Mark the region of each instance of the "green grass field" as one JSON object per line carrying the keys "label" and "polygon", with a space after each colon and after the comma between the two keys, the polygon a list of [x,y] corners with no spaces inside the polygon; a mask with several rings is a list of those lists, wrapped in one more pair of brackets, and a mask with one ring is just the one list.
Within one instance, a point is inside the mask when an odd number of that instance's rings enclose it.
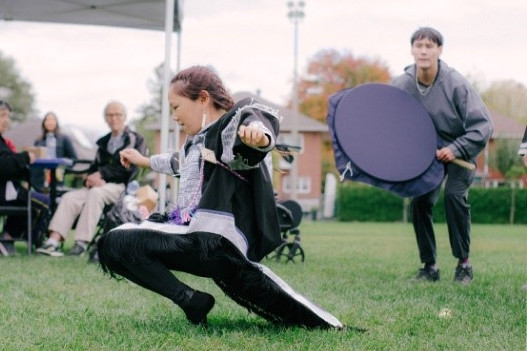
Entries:
{"label": "green grass field", "polygon": [[[209,315],[209,328],[205,330],[188,324],[182,312],[168,300],[125,281],[117,282],[103,275],[97,265],[87,263],[87,258],[54,258],[38,256],[26,257],[24,243],[19,244],[17,256],[0,258],[0,350],[349,350],[526,350],[527,226],[473,225],[471,258],[475,272],[475,281],[466,287],[452,282],[456,262],[451,254],[445,225],[436,225],[440,268],[443,276],[439,283],[417,283],[412,279],[420,265],[411,225],[399,223],[363,223],[311,222],[306,220],[302,224],[302,246],[306,254],[305,264],[286,264],[267,260],[263,262],[297,290],[328,310],[349,327],[347,331],[326,331],[276,327],[239,306],[224,295],[211,280],[178,273],[178,277],[191,286],[212,293],[216,298],[216,305]],[[443,308],[451,309],[451,316],[446,318],[438,316]]]}

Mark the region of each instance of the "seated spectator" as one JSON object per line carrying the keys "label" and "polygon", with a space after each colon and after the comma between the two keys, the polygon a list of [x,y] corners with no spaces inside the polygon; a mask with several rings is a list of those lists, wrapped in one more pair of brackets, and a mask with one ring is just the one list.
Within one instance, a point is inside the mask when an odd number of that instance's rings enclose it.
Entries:
{"label": "seated spectator", "polygon": [[88,244],[95,233],[97,224],[102,214],[105,205],[114,204],[125,189],[127,182],[133,178],[137,172],[137,167],[126,168],[121,165],[119,152],[126,148],[133,148],[144,154],[146,150],[146,143],[142,136],[132,131],[125,125],[126,117],[126,107],[118,101],[111,101],[104,107],[104,117],[111,131],[96,142],[98,147],[95,160],[90,166],[83,188],[70,191],[63,195],[58,207],[49,225],[49,237],[42,247],[38,248],[37,252],[55,257],[60,257],[64,255],[60,246],[67,238],[76,218],[78,218],[75,234],[75,244],[68,253],[68,255],[79,256],[85,252]]}
{"label": "seated spectator", "polygon": [[[66,158],[74,160],[78,158],[72,143],[68,136],[61,134],[58,119],[55,113],[47,111],[42,122],[42,135],[34,144],[35,146],[46,147],[48,158]],[[32,171],[32,186],[39,190],[45,189],[46,183],[48,183],[46,175],[51,170],[42,170],[36,169]],[[54,171],[58,174],[56,178],[60,183],[63,179],[63,170],[59,168]]]}
{"label": "seated spectator", "polygon": [[[10,140],[3,137],[2,135],[8,128],[10,120],[11,106],[6,102],[0,100],[0,158],[2,162],[0,169],[0,205],[13,206],[23,206],[27,205],[28,191],[19,180],[28,179],[29,175],[29,165],[34,161],[35,157],[33,153],[25,151],[17,153],[14,145]],[[49,198],[43,194],[31,191],[33,226],[33,231],[32,236],[33,242],[38,246],[42,237],[47,225]],[[3,230],[4,239],[21,238],[24,234],[26,227],[26,220],[20,216],[9,216],[6,221]]]}

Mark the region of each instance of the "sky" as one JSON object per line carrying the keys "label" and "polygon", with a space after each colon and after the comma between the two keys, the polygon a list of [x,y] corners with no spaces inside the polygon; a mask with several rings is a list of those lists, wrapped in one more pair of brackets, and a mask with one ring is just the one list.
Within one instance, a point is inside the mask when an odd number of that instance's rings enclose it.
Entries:
{"label": "sky", "polygon": [[[527,1],[523,0],[305,0],[305,17],[298,25],[298,74],[304,74],[309,61],[320,50],[333,49],[380,61],[388,67],[392,75],[400,74],[405,66],[411,63],[409,37],[420,26],[431,26],[439,30],[445,38],[442,60],[483,87],[498,80],[514,80],[527,86]],[[129,118],[137,117],[136,109],[151,100],[148,83],[154,76],[154,69],[164,61],[165,36],[163,32],[107,27],[4,21],[0,21],[0,53],[13,59],[22,77],[32,84],[39,118],[47,111],[56,111],[62,125],[73,125],[92,132],[105,133],[107,129],[102,114],[103,107],[110,100],[120,100],[127,106]],[[232,94],[239,91],[260,92],[262,97],[278,104],[285,104],[291,96],[294,66],[294,26],[287,16],[287,0],[185,0],[183,4],[183,18],[179,46],[177,34],[173,36],[171,69],[182,68],[197,64],[214,66]]]}

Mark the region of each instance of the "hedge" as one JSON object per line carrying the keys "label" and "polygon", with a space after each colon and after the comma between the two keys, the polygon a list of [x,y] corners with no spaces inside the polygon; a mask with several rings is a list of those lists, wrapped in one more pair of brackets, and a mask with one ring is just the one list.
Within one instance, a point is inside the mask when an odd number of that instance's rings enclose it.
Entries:
{"label": "hedge", "polygon": [[[360,184],[348,182],[339,185],[337,201],[337,218],[341,221],[365,221],[392,222],[405,220],[405,210],[410,217],[409,204],[409,199],[404,199],[382,189]],[[471,206],[472,223],[511,224],[512,200],[515,197],[515,207],[513,217],[513,224],[527,224],[527,189],[495,188],[486,189],[477,187],[469,188],[469,202]],[[438,202],[434,208],[434,222],[445,222],[444,201],[444,195],[442,191]]]}

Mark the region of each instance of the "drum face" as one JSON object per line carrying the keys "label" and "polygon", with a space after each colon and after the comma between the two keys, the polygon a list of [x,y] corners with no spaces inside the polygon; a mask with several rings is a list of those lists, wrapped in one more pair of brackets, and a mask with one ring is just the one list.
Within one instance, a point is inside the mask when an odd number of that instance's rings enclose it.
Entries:
{"label": "drum face", "polygon": [[428,169],[434,160],[437,146],[437,138],[431,118],[421,104],[416,99],[400,89],[384,84],[373,83],[362,85],[350,90],[339,102],[335,112],[334,130],[337,141],[345,155],[360,169],[371,176],[389,182],[402,182],[418,177]]}

